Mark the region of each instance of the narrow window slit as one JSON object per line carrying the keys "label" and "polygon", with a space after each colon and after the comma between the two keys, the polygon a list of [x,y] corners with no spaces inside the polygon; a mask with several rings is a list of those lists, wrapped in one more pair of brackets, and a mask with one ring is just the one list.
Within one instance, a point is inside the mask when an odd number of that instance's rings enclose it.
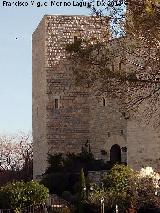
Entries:
{"label": "narrow window slit", "polygon": [[55,109],[58,109],[59,107],[58,99],[55,99]]}
{"label": "narrow window slit", "polygon": [[78,37],[76,36],[74,36],[74,41],[75,43],[78,39]]}
{"label": "narrow window slit", "polygon": [[103,102],[103,106],[106,106],[106,101],[104,97],[102,100]]}

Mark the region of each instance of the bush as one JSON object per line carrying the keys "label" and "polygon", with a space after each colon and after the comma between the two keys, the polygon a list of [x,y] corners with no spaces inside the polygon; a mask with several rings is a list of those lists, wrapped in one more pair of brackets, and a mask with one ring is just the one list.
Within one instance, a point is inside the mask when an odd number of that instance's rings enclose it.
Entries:
{"label": "bush", "polygon": [[19,210],[25,207],[26,197],[24,192],[25,190],[24,183],[22,182],[16,182],[14,183],[10,183],[5,186],[1,189],[1,197],[4,196],[7,198],[7,203],[10,205],[7,207],[14,209],[18,211]]}
{"label": "bush", "polygon": [[[17,212],[21,210],[23,208],[29,205],[38,205],[45,202],[49,194],[48,191],[48,189],[42,185],[41,185],[37,182],[31,181],[27,183],[21,182],[16,182],[10,183],[5,186],[1,188],[0,193],[0,208],[9,208],[13,209]],[[5,199],[5,203],[4,201]]]}
{"label": "bush", "polygon": [[50,193],[55,193],[59,195],[64,191],[68,191],[68,178],[69,180],[68,174],[60,173],[52,173],[47,175],[42,179],[41,183],[49,189]]}
{"label": "bush", "polygon": [[156,187],[155,182],[154,184],[154,179],[148,176],[144,177],[142,177],[137,173],[127,166],[121,165],[115,165],[108,173],[104,179],[103,181],[104,187],[100,187],[96,185],[93,185],[92,190],[89,194],[89,201],[92,203],[96,204],[100,203],[101,198],[103,197],[104,199],[105,205],[109,208],[113,208],[117,204],[120,212],[123,211],[128,208],[144,209],[144,210],[152,208],[159,207],[160,203],[160,197],[155,195]]}
{"label": "bush", "polygon": [[48,160],[47,158],[48,162],[48,166],[49,164],[48,168],[47,168],[45,173],[48,174],[49,174],[53,172],[59,172],[63,170],[63,160],[62,153],[59,153],[54,155],[48,154]]}
{"label": "bush", "polygon": [[26,197],[26,201],[28,205],[38,205],[44,203],[48,197],[49,193],[48,188],[47,188],[35,181],[31,181],[29,182],[28,182],[24,184],[25,188],[24,193]]}
{"label": "bush", "polygon": [[137,184],[136,184],[138,179],[135,173],[130,167],[123,165],[115,165],[109,172],[103,181],[104,185],[104,189],[106,192],[109,202],[112,201],[111,206],[112,207],[116,205],[116,203],[119,207],[119,208],[123,210],[131,206],[136,206],[137,198]]}

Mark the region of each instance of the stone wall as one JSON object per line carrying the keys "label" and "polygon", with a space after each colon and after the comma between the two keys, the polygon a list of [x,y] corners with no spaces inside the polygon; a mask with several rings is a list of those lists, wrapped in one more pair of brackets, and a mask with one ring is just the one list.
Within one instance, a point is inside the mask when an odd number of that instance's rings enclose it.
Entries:
{"label": "stone wall", "polygon": [[[66,54],[65,47],[67,43],[73,42],[74,36],[81,37],[85,39],[97,36],[100,38],[107,34],[108,32],[105,19],[101,21],[105,23],[103,24],[97,17],[73,16],[46,16],[46,33],[47,31],[46,40],[47,66],[46,68],[47,78],[48,101],[47,104],[47,138],[51,153],[57,152],[61,152],[65,153],[69,151],[72,152],[78,152],[81,150],[82,144],[86,142],[89,136],[89,106],[88,97],[89,95],[87,90],[77,87],[75,84],[74,78],[69,64],[70,62],[66,60]],[[55,99],[58,99],[58,107],[56,110],[54,105]]]}
{"label": "stone wall", "polygon": [[143,123],[141,123],[135,120],[132,120],[128,121],[127,135],[128,147],[128,164],[132,166],[134,168],[138,170],[143,167],[150,166],[154,168],[159,170],[160,162],[160,157],[159,153],[160,147],[160,136],[159,134],[152,126],[148,125],[143,125]]}
{"label": "stone wall", "polygon": [[103,178],[105,178],[107,174],[107,171],[106,170],[102,170],[100,171],[89,171],[88,174],[87,178],[88,178],[90,183],[96,183],[100,185],[101,181],[102,183]]}
{"label": "stone wall", "polygon": [[[122,158],[123,162],[128,162],[133,168],[138,169],[144,166],[152,166],[157,169],[159,165],[159,153],[158,151],[160,147],[158,130],[147,124],[137,119],[135,115],[127,118],[123,115],[121,108],[122,100],[121,103],[106,96],[98,96],[86,89],[78,87],[75,83],[69,60],[67,62],[65,48],[67,43],[73,42],[75,36],[87,39],[97,37],[102,40],[108,33],[107,22],[104,16],[101,21],[96,17],[76,16],[45,16],[33,35],[33,132],[34,154],[34,177],[41,174],[45,171],[47,164],[47,153],[55,153],[80,152],[83,144],[89,140],[93,153],[98,160],[102,158],[106,161],[110,160],[110,151],[112,146],[116,144],[120,146]],[[125,58],[125,64],[121,64],[129,73],[131,69],[137,69],[137,65],[129,63],[135,61],[143,64],[143,58],[137,58],[132,54],[128,54],[125,50],[128,44],[133,45],[134,41],[129,38],[123,38],[119,40],[114,40],[109,42],[110,47],[117,55],[114,61],[114,66],[118,67],[121,59],[120,54]],[[103,150],[106,152],[105,155],[101,155]]]}
{"label": "stone wall", "polygon": [[[87,90],[77,87],[75,84],[74,78],[68,60],[67,62],[65,48],[67,43],[72,43],[75,37],[82,37],[85,39],[97,37],[101,39],[108,34],[107,20],[105,17],[100,20],[96,17],[76,16],[45,16],[37,29],[33,35],[34,40],[33,41],[33,129],[34,157],[34,177],[41,174],[46,168],[46,164],[39,165],[35,162],[40,162],[46,159],[46,152],[55,153],[60,152],[64,153],[71,152],[80,152],[83,144],[85,143],[89,137],[89,95]],[[37,139],[41,137],[38,135],[44,135],[45,139],[38,144]],[[39,121],[36,117],[36,105],[39,109]],[[43,42],[44,48],[41,48]],[[37,43],[39,40],[39,46]]]}
{"label": "stone wall", "polygon": [[41,23],[39,25],[33,34],[32,39],[32,119],[33,141],[33,150],[34,154],[33,163],[33,171],[34,175],[40,175],[44,172],[47,165],[46,162],[46,154],[48,150],[46,136],[46,106],[47,102],[46,95],[46,82],[45,61],[45,19],[42,19]]}
{"label": "stone wall", "polygon": [[[130,96],[132,101],[125,100],[130,103],[126,106],[130,109],[129,114],[127,121],[126,137],[127,141],[127,148],[128,164],[133,168],[138,170],[143,167],[150,166],[156,169],[159,169],[160,163],[160,157],[159,153],[160,145],[160,128],[158,124],[160,110],[159,109],[159,101],[154,102],[154,98],[147,99],[143,101],[140,105],[136,105],[136,104],[129,108],[136,100],[136,96],[141,98],[141,95],[146,96],[149,94],[150,89],[147,90],[147,86],[141,84],[142,87],[140,87],[135,90],[132,87],[128,89],[128,93],[127,96]],[[151,70],[149,61],[150,57],[154,57],[155,52],[153,48],[149,51],[145,44],[140,43],[135,39],[128,36],[128,37],[122,39],[119,41],[123,44],[117,45],[118,47],[123,46],[123,48],[119,48],[120,50],[119,55],[125,57],[125,63],[123,67],[128,73],[132,71],[138,75],[145,74],[145,75],[149,74]]]}
{"label": "stone wall", "polygon": [[[104,160],[109,161],[110,159],[110,151],[111,147],[115,144],[118,144],[121,148],[127,146],[126,134],[127,132],[127,122],[119,111],[118,103],[115,101],[106,97],[95,97],[93,96],[90,102],[90,138],[92,149],[97,158],[99,159],[103,158]],[[106,151],[106,155],[104,157],[101,153],[101,149]],[[105,98],[105,107],[103,104],[103,98]]]}

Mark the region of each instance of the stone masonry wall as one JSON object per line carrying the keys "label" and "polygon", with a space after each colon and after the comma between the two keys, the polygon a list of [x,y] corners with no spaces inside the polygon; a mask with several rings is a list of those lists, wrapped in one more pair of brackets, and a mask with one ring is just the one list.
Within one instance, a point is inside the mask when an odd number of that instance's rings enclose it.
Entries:
{"label": "stone masonry wall", "polygon": [[128,122],[127,131],[128,151],[128,164],[132,166],[134,168],[138,170],[143,167],[150,166],[154,168],[159,170],[160,162],[160,156],[159,152],[160,148],[160,138],[159,129],[155,129],[150,125],[145,124],[134,119],[130,119]]}
{"label": "stone masonry wall", "polygon": [[[127,145],[127,140],[126,136],[127,132],[127,122],[119,111],[118,102],[113,100],[106,97],[94,97],[94,95],[91,99],[90,104],[90,139],[93,151],[97,158],[99,159],[103,158],[104,160],[109,161],[110,159],[110,151],[111,147],[115,144],[119,144],[120,148],[128,146]],[[106,155],[104,157],[101,153],[101,149],[106,151]],[[105,98],[105,107],[103,104],[103,98]]]}
{"label": "stone masonry wall", "polygon": [[47,146],[46,135],[46,82],[45,61],[45,19],[42,19],[41,23],[39,25],[33,34],[32,39],[32,118],[33,140],[33,151],[34,155],[33,160],[33,171],[34,177],[43,173],[44,173],[46,166],[46,154],[48,150]]}
{"label": "stone masonry wall", "polygon": [[[48,98],[47,105],[47,140],[50,147],[50,150],[52,153],[57,152],[78,152],[81,150],[82,144],[86,142],[89,136],[89,105],[88,98],[89,94],[85,89],[79,88],[75,85],[75,83],[73,75],[69,65],[70,62],[66,60],[65,53],[66,55],[65,47],[67,43],[73,42],[74,36],[81,37],[85,39],[97,36],[101,39],[105,35],[108,33],[108,29],[106,25],[106,21],[104,17],[104,25],[97,17],[75,16],[47,16],[46,19],[46,47],[47,59],[46,63],[47,81]],[[58,99],[58,107],[56,110],[54,105],[55,99]]]}
{"label": "stone masonry wall", "polygon": [[[138,106],[133,106],[134,110],[129,110],[129,116],[127,120],[126,138],[127,140],[127,148],[128,164],[133,168],[138,170],[143,167],[150,166],[155,169],[159,169],[160,163],[160,157],[159,153],[160,147],[160,127],[158,126],[155,127],[155,120],[157,123],[160,110],[157,110],[155,115],[153,113],[151,117],[149,116],[150,110],[146,107],[153,108],[155,107],[150,104],[150,100],[145,100]],[[121,50],[120,53],[125,59],[125,63],[122,68],[127,72],[131,72],[132,70],[137,73],[144,72],[143,68],[146,64],[147,61],[150,56],[150,51],[146,48],[145,44],[140,46],[140,49],[138,44],[137,44],[135,39],[128,37],[120,39],[120,42],[123,43],[123,49],[119,48]],[[136,92],[131,88],[130,92],[133,98]],[[138,91],[139,95],[143,94],[143,87]],[[146,69],[148,72],[150,69],[150,65],[148,62]],[[147,95],[147,89],[145,89],[145,95]],[[118,48],[122,45],[117,45]],[[138,48],[132,48],[132,46],[133,46]],[[156,104],[160,105],[158,102]],[[154,55],[154,50],[153,52]],[[153,111],[154,113],[154,108]]]}
{"label": "stone masonry wall", "polygon": [[[119,108],[121,103],[116,100],[101,96],[97,96],[86,89],[78,87],[75,83],[69,60],[67,62],[65,48],[67,43],[73,42],[74,37],[91,38],[97,37],[102,40],[108,33],[106,18],[102,18],[101,23],[97,17],[75,16],[45,16],[33,35],[33,132],[34,154],[34,178],[43,173],[47,166],[47,153],[55,153],[80,152],[83,144],[89,139],[92,150],[96,158],[100,159],[102,158],[107,161],[110,160],[110,149],[114,144],[118,144],[123,151],[123,147],[127,147],[127,156],[122,151],[122,160],[125,161],[135,169],[139,169],[143,166],[152,166],[155,168],[159,168],[159,154],[160,144],[159,139],[160,137],[158,129],[154,129],[152,126],[139,121],[135,116],[131,116],[126,119]],[[128,70],[138,68],[129,62],[135,60],[132,55],[125,55],[125,46],[122,45],[123,49],[116,41],[110,41],[110,46],[117,54],[115,61],[115,66],[119,66],[120,54],[123,54],[126,59],[126,63],[122,68]],[[122,38],[120,42],[126,42],[126,45],[132,42],[130,38]],[[105,150],[106,156],[102,155],[101,150]],[[142,59],[138,57],[137,60],[140,64]],[[103,100],[105,98],[105,107]]]}
{"label": "stone masonry wall", "polygon": [[[33,130],[34,134],[33,138],[34,146],[39,155],[34,154],[34,162],[39,162],[43,159],[46,159],[46,152],[55,153],[59,152],[63,153],[72,152],[80,152],[82,145],[86,142],[89,137],[89,94],[85,89],[79,88],[75,85],[74,78],[68,61],[66,59],[66,53],[65,48],[67,43],[73,42],[74,36],[86,38],[85,39],[97,36],[101,39],[108,34],[106,18],[100,20],[96,17],[76,16],[45,16],[42,22],[38,28],[34,36],[38,39],[43,34],[41,42],[45,45],[44,49],[39,49],[39,61],[42,57],[45,61],[44,64],[43,75],[40,70],[41,63],[36,64],[34,56],[33,65],[33,73],[37,71],[37,79],[41,79],[42,84],[36,82],[36,78],[33,78],[33,90],[35,94],[37,94],[33,103]],[[34,177],[35,176],[45,170],[47,164],[39,165],[35,163]],[[36,116],[35,106],[38,102],[43,111],[38,112],[43,114],[40,120],[36,120],[35,114]],[[45,139],[39,147],[36,141],[37,135],[42,133],[45,135]],[[38,97],[38,94],[44,94],[44,99]],[[35,53],[35,43],[33,49],[33,56]],[[39,132],[35,130],[39,126]]]}

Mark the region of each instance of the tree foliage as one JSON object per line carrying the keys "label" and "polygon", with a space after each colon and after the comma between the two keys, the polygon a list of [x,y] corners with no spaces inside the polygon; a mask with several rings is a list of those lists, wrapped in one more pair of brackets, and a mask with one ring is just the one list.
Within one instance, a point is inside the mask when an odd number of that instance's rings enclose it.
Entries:
{"label": "tree foliage", "polygon": [[7,170],[18,171],[24,168],[25,167],[29,167],[32,163],[33,156],[32,143],[32,137],[30,133],[19,132],[18,134],[10,135],[0,135],[0,152],[1,160],[0,165],[2,170]]}
{"label": "tree foliage", "polygon": [[120,208],[121,209],[125,209],[133,205],[134,207],[136,203],[136,195],[137,197],[136,189],[137,187],[136,182],[136,178],[135,174],[131,168],[127,166],[121,165],[115,165],[109,172],[106,176],[103,181],[104,183],[104,190],[106,190],[109,198],[112,200],[112,204],[114,207],[117,203]]}
{"label": "tree foliage", "polygon": [[1,175],[0,178],[0,185],[3,185],[10,181],[19,181],[21,180],[28,181],[32,180],[33,175],[33,157],[32,138],[31,133],[18,132],[17,134],[6,134],[0,135],[0,164]]}
{"label": "tree foliage", "polygon": [[19,211],[24,208],[30,205],[37,205],[41,204],[45,202],[48,196],[48,189],[42,185],[41,185],[37,182],[31,181],[27,183],[21,182],[17,182],[9,183],[5,186],[1,188],[0,193],[0,202],[1,206],[0,208],[8,208],[12,209],[16,211]]}
{"label": "tree foliage", "polygon": [[[117,14],[123,26],[123,36],[116,38],[105,38],[101,40],[97,37],[94,41],[90,38],[87,39],[81,38],[72,44],[68,44],[66,49],[70,54],[68,57],[71,62],[71,66],[74,74],[77,85],[88,88],[92,95],[99,96],[103,95],[114,99],[116,98],[120,103],[121,112],[125,111],[128,113],[133,114],[140,113],[146,122],[152,121],[154,125],[159,125],[159,119],[158,112],[159,108],[160,80],[160,38],[159,34],[160,26],[160,2],[157,0],[142,0],[138,1],[132,0],[128,0],[126,6],[122,5],[112,7],[112,12],[108,14],[109,9],[107,6],[104,11],[96,9],[97,8],[92,9],[101,20],[103,14],[106,14],[113,18],[117,19]],[[119,8],[124,8],[123,13],[119,11]],[[116,27],[115,30],[119,31],[120,27]]]}
{"label": "tree foliage", "polygon": [[160,25],[159,21],[160,17],[160,1],[158,0],[138,0],[140,1],[132,0],[128,0],[128,5],[126,19],[126,31],[137,37],[146,41],[147,41],[148,45],[152,45],[153,46],[158,47],[160,43],[160,34],[159,36]]}
{"label": "tree foliage", "polygon": [[80,169],[84,166],[87,170],[87,168],[92,166],[92,164],[96,161],[91,151],[91,150],[90,146],[87,141],[86,143],[82,148],[81,152],[76,154],[74,153],[67,153],[65,156],[61,154],[63,153],[53,154],[55,155],[48,154],[48,167],[45,173],[48,174],[54,172],[71,172],[75,171],[80,172]]}
{"label": "tree foliage", "polygon": [[156,190],[153,179],[148,177],[143,177],[139,179],[138,178],[137,185],[138,183],[137,191],[138,195],[137,204],[137,208],[141,208],[145,209],[150,207],[154,208],[152,207],[159,207],[160,203],[160,199],[158,195],[157,197],[155,193]]}
{"label": "tree foliage", "polygon": [[116,191],[121,191],[126,190],[126,187],[128,187],[129,183],[134,180],[134,173],[132,169],[128,166],[122,165],[115,165],[107,174],[107,176],[103,179],[104,185],[105,188],[107,189],[111,188],[115,188],[118,190]]}
{"label": "tree foliage", "polygon": [[[91,183],[93,184],[90,184],[90,189],[88,197],[89,202],[93,204],[99,205],[100,203],[101,198],[103,197],[105,200],[106,206],[112,206],[111,202],[110,204],[109,201],[107,191],[105,190],[95,183]],[[112,202],[111,199],[110,201]]]}
{"label": "tree foliage", "polygon": [[79,196],[78,196],[80,201],[82,201],[86,199],[86,189],[87,191],[86,186],[85,176],[84,173],[83,168],[82,168],[80,173],[79,182]]}
{"label": "tree foliage", "polygon": [[27,199],[27,203],[30,205],[38,205],[44,203],[48,197],[48,193],[49,193],[47,188],[35,181],[30,181],[25,184],[25,192]]}
{"label": "tree foliage", "polygon": [[114,205],[118,205],[120,210],[123,211],[128,208],[133,207],[137,209],[144,208],[152,207],[156,207],[159,206],[160,202],[160,198],[159,197],[155,195],[156,187],[152,178],[148,177],[141,177],[140,178],[139,173],[135,172],[130,168],[128,166],[120,165],[115,165],[108,173],[103,179],[104,187],[102,188],[96,185],[93,186],[91,191],[89,195],[89,199],[91,203],[96,203],[97,205],[100,201],[102,197],[104,197],[104,201],[106,206],[112,208],[116,206]]}
{"label": "tree foliage", "polygon": [[[94,1],[90,8],[92,10],[93,14],[98,16],[100,17],[104,15],[106,15],[112,20],[110,28],[114,31],[114,35],[118,35],[121,30],[124,34],[129,33],[135,36],[145,40],[148,42],[148,45],[158,45],[159,47],[160,38],[159,33],[160,25],[159,21],[160,17],[160,1],[158,0],[141,0],[135,1],[137,0],[115,1],[110,1],[106,0],[103,2],[105,2],[104,6],[103,6],[99,8],[94,6]],[[116,27],[113,26],[116,25]]]}

